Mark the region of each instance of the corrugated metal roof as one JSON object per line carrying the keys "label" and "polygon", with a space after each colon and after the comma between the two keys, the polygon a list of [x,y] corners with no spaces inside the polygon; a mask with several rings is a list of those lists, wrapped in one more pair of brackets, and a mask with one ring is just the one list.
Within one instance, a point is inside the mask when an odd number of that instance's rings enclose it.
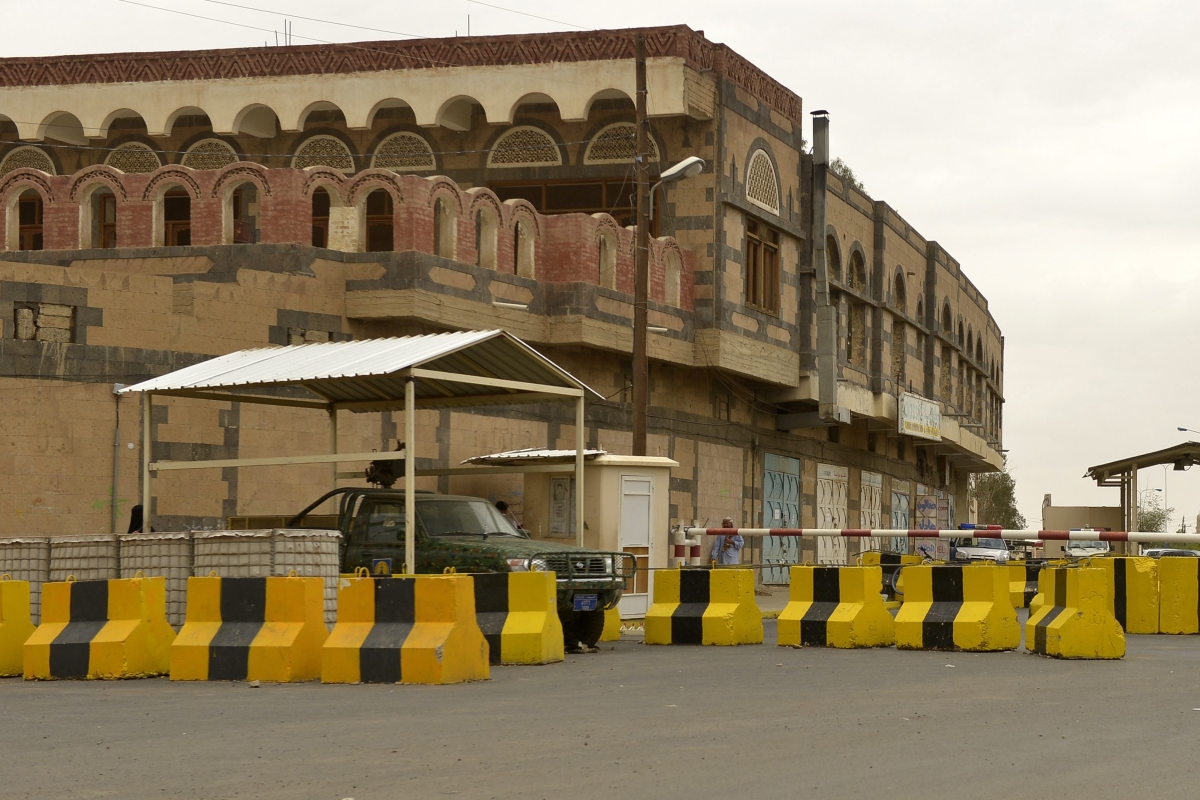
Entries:
{"label": "corrugated metal roof", "polygon": [[[303,387],[321,400],[331,403],[379,401],[380,405],[393,405],[404,398],[404,370],[416,368],[542,385],[557,388],[578,388],[599,398],[594,390],[511,334],[497,330],[454,332],[394,338],[310,344],[237,351],[123,389],[121,393],[148,392],[159,394],[202,391],[243,392],[260,388]],[[491,398],[488,402],[521,402],[521,393],[484,386],[423,378],[417,381],[418,406],[434,407],[441,402],[477,396]]]}
{"label": "corrugated metal roof", "polygon": [[[510,463],[535,460],[543,461],[566,460],[574,460],[576,451],[563,449],[529,448],[524,449],[472,457],[460,462],[464,464],[483,464],[500,465]],[[600,449],[593,450],[585,448],[584,455],[585,459],[606,455],[607,451]]]}

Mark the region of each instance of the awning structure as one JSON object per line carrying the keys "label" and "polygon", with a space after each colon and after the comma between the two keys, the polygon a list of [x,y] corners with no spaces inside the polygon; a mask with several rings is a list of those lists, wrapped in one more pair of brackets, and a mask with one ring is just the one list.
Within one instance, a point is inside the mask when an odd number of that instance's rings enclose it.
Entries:
{"label": "awning structure", "polygon": [[1138,499],[1137,476],[1138,470],[1155,466],[1171,464],[1176,471],[1182,471],[1200,462],[1200,443],[1188,441],[1172,447],[1126,458],[1091,467],[1087,471],[1084,477],[1094,479],[1099,487],[1121,488],[1121,505],[1127,530],[1138,531]]}
{"label": "awning structure", "polygon": [[[570,463],[575,459],[576,451],[572,450],[537,448],[524,449],[472,457],[460,462],[464,464],[471,464],[505,466],[525,465],[533,463]],[[584,451],[584,459],[592,460],[600,456],[607,455],[607,451],[600,449]]]}
{"label": "awning structure", "polygon": [[[328,454],[220,460],[151,462],[151,425],[143,425],[143,494],[144,530],[151,529],[151,474],[167,470],[329,463],[335,488],[338,462],[405,459],[407,464],[416,464],[415,409],[545,402],[574,402],[576,406],[576,448],[573,452],[577,482],[576,519],[583,521],[584,406],[588,397],[600,398],[594,390],[511,334],[495,330],[455,332],[396,338],[310,344],[241,351],[222,356],[122,389],[121,394],[141,393],[145,420],[149,420],[154,395],[325,410],[329,414],[330,450]],[[359,413],[403,409],[405,413],[404,452],[339,453],[337,449],[337,412],[343,410]],[[406,566],[410,574],[415,571],[413,524],[416,469],[404,470],[407,513]],[[433,470],[429,473],[449,474],[454,470]],[[576,533],[582,545],[582,523]]]}

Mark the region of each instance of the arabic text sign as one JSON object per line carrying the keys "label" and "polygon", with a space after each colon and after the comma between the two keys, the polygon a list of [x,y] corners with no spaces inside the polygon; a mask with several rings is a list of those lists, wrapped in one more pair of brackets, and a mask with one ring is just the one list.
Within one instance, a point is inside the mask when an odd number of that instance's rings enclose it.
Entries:
{"label": "arabic text sign", "polygon": [[899,396],[898,411],[899,433],[936,441],[941,441],[941,416],[939,404],[914,394],[904,393]]}

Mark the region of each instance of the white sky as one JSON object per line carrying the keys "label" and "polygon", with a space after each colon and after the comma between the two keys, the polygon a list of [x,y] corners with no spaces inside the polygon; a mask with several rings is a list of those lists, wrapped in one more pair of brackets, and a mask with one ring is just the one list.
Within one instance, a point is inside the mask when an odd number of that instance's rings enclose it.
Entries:
{"label": "white sky", "polygon": [[[1100,490],[1080,478],[1087,466],[1182,442],[1177,426],[1200,428],[1199,377],[1192,372],[1200,296],[1196,275],[1200,122],[1200,4],[1181,2],[858,2],[618,0],[585,3],[543,0],[494,0],[493,4],[592,28],[685,23],[736,50],[804,98],[806,110],[830,109],[832,152],[846,159],[874,198],[887,201],[924,235],[943,244],[985,295],[1007,340],[1005,434],[1023,512],[1036,527],[1043,493],[1052,493],[1056,504],[1117,504],[1116,489]],[[5,2],[3,56],[255,46],[274,35],[105,0],[40,0],[34,3]],[[427,36],[465,35],[469,16],[473,35],[561,30],[566,27],[462,0],[425,3],[359,0],[230,0],[283,13],[263,14],[200,0],[144,0],[149,4],[277,30],[290,14],[295,35],[343,42],[392,37],[296,19],[307,16]],[[1166,475],[1169,503],[1193,525],[1200,502],[1199,470]],[[1162,467],[1142,472],[1141,486],[1164,486]]]}

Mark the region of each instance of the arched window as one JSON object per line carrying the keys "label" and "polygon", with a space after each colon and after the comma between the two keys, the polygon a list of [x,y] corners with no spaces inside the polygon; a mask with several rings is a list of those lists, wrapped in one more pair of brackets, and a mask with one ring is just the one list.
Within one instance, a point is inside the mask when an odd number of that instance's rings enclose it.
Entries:
{"label": "arched window", "polygon": [[983,364],[984,360],[983,356],[982,343],[982,336],[976,340],[975,353],[975,358],[978,363]]}
{"label": "arched window", "polygon": [[515,274],[522,277],[535,278],[534,247],[534,238],[532,234],[530,223],[524,219],[518,219],[514,227],[514,268]]}
{"label": "arched window", "polygon": [[127,174],[148,173],[159,169],[162,165],[158,155],[151,147],[139,142],[130,142],[116,148],[106,157],[105,164]]}
{"label": "arched window", "polygon": [[365,201],[365,230],[366,252],[391,252],[394,248],[394,207],[392,194],[383,189],[376,189],[368,194]]}
{"label": "arched window", "polygon": [[973,331],[968,327],[965,353],[968,358],[971,358],[974,348],[974,340]]}
{"label": "arched window", "polygon": [[238,185],[229,195],[223,219],[225,223],[222,238],[223,243],[246,244],[257,243],[261,237],[261,218],[257,185],[247,182]]}
{"label": "arched window", "polygon": [[434,205],[435,229],[434,227],[435,239],[434,246],[435,254],[442,258],[457,259],[457,217],[455,204],[444,194],[436,198]]}
{"label": "arched window", "polygon": [[81,228],[81,246],[87,248],[110,249],[117,247],[116,208],[116,198],[111,189],[103,185],[93,187],[80,205],[81,214],[85,214]]}
{"label": "arched window", "polygon": [[314,192],[312,198],[312,246],[322,248],[328,247],[328,239],[331,198],[327,190],[323,188],[317,188]]}
{"label": "arched window", "polygon": [[236,151],[229,144],[219,139],[204,139],[192,145],[183,156],[181,162],[183,166],[198,170],[208,170],[219,169],[239,161]]}
{"label": "arched window", "polygon": [[[607,126],[600,130],[587,145],[584,157],[584,164],[620,163],[634,163],[636,154],[636,124],[627,122],[619,122]],[[649,161],[654,162],[661,161],[657,144],[652,136],[647,136],[649,155]]]}
{"label": "arched window", "polygon": [[958,323],[957,343],[961,348],[963,345],[965,340],[964,337],[964,326],[961,318]]}
{"label": "arched window", "polygon": [[905,276],[902,271],[898,271],[896,275],[895,281],[893,301],[896,308],[901,314],[907,315],[907,297]]}
{"label": "arched window", "polygon": [[417,134],[408,132],[400,132],[389,136],[380,143],[373,154],[371,164],[373,168],[389,169],[398,173],[433,170],[437,167],[432,149],[426,140]]}
{"label": "arched window", "polygon": [[922,298],[918,297],[916,309],[916,319],[920,325],[924,325],[925,323],[924,317],[923,302]]}
{"label": "arched window", "polygon": [[293,158],[292,167],[296,169],[302,169],[315,166],[326,166],[348,174],[354,172],[354,162],[350,150],[341,139],[328,135],[315,135],[306,140],[297,150]]}
{"label": "arched window", "polygon": [[676,308],[681,305],[681,263],[679,254],[669,249],[666,253],[664,266],[665,272],[664,279],[665,303]]}
{"label": "arched window", "polygon": [[948,405],[952,402],[952,376],[951,347],[944,342],[940,343],[940,364],[941,378],[940,382],[941,386],[939,393],[940,398]]}
{"label": "arched window", "polygon": [[29,168],[38,170],[50,175],[56,175],[53,163],[48,155],[39,148],[32,146],[20,146],[11,150],[0,163],[0,177],[20,168]]}
{"label": "arched window", "polygon": [[[42,250],[44,245],[43,234],[43,220],[44,204],[41,194],[35,189],[30,188],[22,192],[17,199],[15,209],[10,208],[10,219],[15,216],[17,223],[15,250]],[[17,211],[14,216],[11,211]]]}
{"label": "arched window", "polygon": [[943,306],[941,326],[942,332],[948,339],[952,334],[952,312],[948,302]]}
{"label": "arched window", "polygon": [[775,169],[768,154],[760,148],[749,157],[746,170],[746,201],[775,215],[780,213],[780,191]]}
{"label": "arched window", "polygon": [[616,265],[617,249],[614,236],[609,232],[602,232],[598,239],[598,284],[604,288],[615,289],[617,277],[616,272]]}
{"label": "arched window", "polygon": [[489,206],[481,206],[476,213],[476,242],[477,266],[495,271],[497,267],[498,233],[498,220],[496,211]]}
{"label": "arched window", "polygon": [[562,162],[560,149],[551,136],[539,128],[525,126],[512,129],[501,136],[496,142],[488,156],[487,166],[503,168],[537,166],[560,166]]}
{"label": "arched window", "polygon": [[905,384],[906,364],[907,359],[906,348],[906,325],[896,317],[893,321],[892,336],[892,347],[893,365],[892,374],[894,382],[898,390],[903,390]]}
{"label": "arched window", "polygon": [[826,241],[826,256],[828,268],[828,278],[837,282],[842,282],[842,275],[840,255],[840,251],[835,237],[829,234]]}
{"label": "arched window", "polygon": [[851,256],[847,271],[848,287],[861,293],[865,293],[867,289],[866,280],[865,263],[862,254],[858,251],[854,251]]}
{"label": "arched window", "polygon": [[185,190],[177,186],[168,189],[162,198],[161,209],[161,215],[162,246],[190,246],[190,231],[191,197]]}

